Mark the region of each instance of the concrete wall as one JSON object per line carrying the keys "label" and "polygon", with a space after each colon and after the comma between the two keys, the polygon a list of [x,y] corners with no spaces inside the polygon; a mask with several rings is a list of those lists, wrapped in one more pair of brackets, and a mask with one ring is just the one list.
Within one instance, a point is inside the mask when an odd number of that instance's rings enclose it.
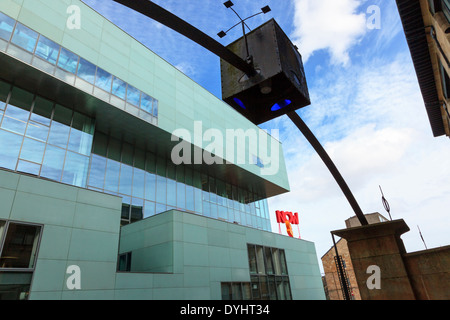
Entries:
{"label": "concrete wall", "polygon": [[[450,283],[450,246],[413,253],[407,253],[400,236],[410,229],[403,220],[396,220],[371,225],[333,231],[334,234],[347,240],[348,246],[361,295],[362,300],[448,300]],[[375,283],[378,276],[380,288],[370,288],[367,283]],[[379,266],[379,273],[368,270],[372,266]]]}
{"label": "concrete wall", "polygon": [[[171,211],[121,228],[120,253],[132,251],[132,272],[144,271],[173,272],[173,274],[161,275],[153,275],[154,279],[162,277],[174,287],[164,288],[164,297],[170,290],[174,299],[192,299],[196,297],[203,299],[221,300],[221,282],[250,282],[250,275],[247,248],[247,243],[284,249],[286,254],[286,259],[292,293],[294,299],[320,300],[325,298],[314,244],[310,242],[261,231],[192,214],[175,211]],[[153,298],[159,296],[160,289],[154,288]],[[129,275],[121,274],[124,278]]]}

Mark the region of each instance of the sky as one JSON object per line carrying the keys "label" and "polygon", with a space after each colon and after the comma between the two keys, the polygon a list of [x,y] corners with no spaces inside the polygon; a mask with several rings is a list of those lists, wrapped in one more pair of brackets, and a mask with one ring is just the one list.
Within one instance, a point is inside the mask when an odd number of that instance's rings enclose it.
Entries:
{"label": "sky", "polygon": [[[265,15],[259,15],[247,22],[252,29],[273,18],[298,47],[303,58],[312,104],[297,112],[325,148],[349,186],[364,213],[378,212],[389,218],[382,204],[380,186],[390,206],[392,219],[404,219],[411,230],[402,236],[408,253],[450,244],[449,224],[450,192],[450,140],[446,137],[433,137],[395,1],[390,0],[233,0],[235,9],[243,18],[257,13],[267,4],[273,10]],[[292,192],[269,199],[273,232],[279,233],[275,218],[275,210],[299,212],[301,238],[315,243],[319,264],[322,271],[320,259],[332,246],[331,231],[345,228],[345,221],[355,214],[327,168],[287,115],[260,125],[266,130],[279,129]],[[83,0],[89,5],[216,96],[221,99],[221,83],[219,58],[198,45],[160,24],[111,1],[97,0]],[[236,28],[221,39],[217,36],[218,32],[229,28],[239,21],[232,11],[223,5],[224,0],[155,0],[154,2],[175,14],[225,45],[242,36],[242,29]],[[424,245],[419,233],[419,227],[425,241]],[[298,230],[294,226],[294,234],[298,237]]]}

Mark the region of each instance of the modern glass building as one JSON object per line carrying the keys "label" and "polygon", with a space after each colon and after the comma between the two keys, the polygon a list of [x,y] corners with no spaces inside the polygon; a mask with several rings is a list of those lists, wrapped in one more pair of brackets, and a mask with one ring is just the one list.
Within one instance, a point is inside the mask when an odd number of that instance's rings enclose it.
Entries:
{"label": "modern glass building", "polygon": [[[280,143],[82,2],[77,0],[2,0],[0,8],[0,299],[325,299],[314,244],[272,233],[267,199],[289,191],[289,184]],[[208,155],[224,161],[173,163],[173,150],[180,142],[182,138],[193,155]],[[232,152],[209,150],[202,134],[210,129],[222,134]],[[231,130],[245,134],[247,143],[238,144],[239,137],[226,135]],[[72,28],[68,21],[75,13],[80,19],[80,25]],[[192,141],[174,134],[179,128],[192,135]],[[276,174],[264,174],[264,170],[275,161],[276,154]],[[255,132],[256,149],[250,140]]]}

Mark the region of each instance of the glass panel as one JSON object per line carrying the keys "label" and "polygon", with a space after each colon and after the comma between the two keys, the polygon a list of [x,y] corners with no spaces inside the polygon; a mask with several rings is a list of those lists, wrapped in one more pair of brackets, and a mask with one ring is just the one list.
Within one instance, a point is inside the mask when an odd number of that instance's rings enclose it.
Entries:
{"label": "glass panel", "polygon": [[211,217],[211,204],[209,202],[205,201],[203,201],[202,204],[202,209],[201,213],[206,217]]}
{"label": "glass panel", "polygon": [[36,49],[35,55],[54,65],[55,65],[58,58],[60,47],[59,45],[45,37],[41,35],[38,42]]}
{"label": "glass panel", "polygon": [[241,283],[233,283],[232,286],[232,299],[235,300],[242,300],[242,294]]}
{"label": "glass panel", "polygon": [[259,277],[257,276],[251,276],[252,295],[252,299],[255,300],[259,300],[261,299],[260,290]]}
{"label": "glass panel", "polygon": [[130,217],[131,202],[131,198],[126,196],[123,196],[122,199],[122,206],[121,219],[123,219],[129,221]]}
{"label": "glass panel", "polygon": [[108,158],[117,161],[121,162],[121,147],[122,145],[120,141],[111,138],[109,141],[108,148]]}
{"label": "glass panel", "polygon": [[132,145],[127,143],[123,143],[122,146],[122,155],[121,162],[127,164],[131,166],[133,166],[133,159],[134,149]]}
{"label": "glass panel", "polygon": [[130,166],[123,164],[121,164],[120,178],[119,187],[119,193],[127,195],[131,195],[132,193],[133,172],[133,168]]}
{"label": "glass panel", "polygon": [[105,187],[104,185],[105,190],[116,192],[118,191],[119,184],[120,170],[120,163],[108,159],[107,162],[105,181]]}
{"label": "glass panel", "polygon": [[53,105],[55,105],[51,102],[38,96],[37,95],[35,102],[31,115],[30,119],[45,125],[48,126],[50,125],[50,120],[52,115]]}
{"label": "glass panel", "polygon": [[0,142],[1,150],[0,163],[0,167],[6,168],[11,170],[15,170],[17,161],[19,155],[20,149],[22,143],[23,137],[0,129]]}
{"label": "glass panel", "polygon": [[15,24],[15,20],[4,14],[0,12],[0,38],[5,39],[3,40],[9,41]]}
{"label": "glass panel", "polygon": [[8,105],[4,114],[2,124],[2,128],[24,135],[29,116],[29,111],[16,107],[12,105]]}
{"label": "glass panel", "polygon": [[191,186],[187,185],[186,188],[186,206],[185,208],[190,211],[195,211],[194,192],[194,188]]}
{"label": "glass panel", "polygon": [[256,260],[257,264],[258,274],[266,274],[265,269],[264,260],[263,247],[259,246],[256,246]]}
{"label": "glass panel", "polygon": [[156,214],[155,207],[155,202],[145,201],[144,212],[144,219],[155,215]]}
{"label": "glass panel", "polygon": [[255,246],[253,245],[249,245],[247,246],[248,250],[248,254],[249,262],[250,273],[257,273],[256,256],[255,250]]}
{"label": "glass panel", "polygon": [[101,189],[103,189],[104,185],[106,166],[106,159],[97,155],[93,154],[91,158],[90,172],[88,185],[91,186]]}
{"label": "glass panel", "polygon": [[157,189],[156,200],[157,202],[166,204],[166,178],[159,176],[157,176]]}
{"label": "glass panel", "polygon": [[[4,231],[6,222],[1,220],[0,221],[0,248],[1,246],[1,245],[3,238]],[[0,16],[1,18],[1,14]]]}
{"label": "glass panel", "polygon": [[59,55],[58,63],[58,67],[69,72],[73,74],[75,74],[77,70],[78,60],[78,56],[64,48],[61,48],[60,57]]}
{"label": "glass panel", "polygon": [[137,89],[129,85],[128,84],[127,93],[127,102],[133,105],[138,106],[139,106],[140,102],[140,91]]}
{"label": "glass panel", "polygon": [[124,100],[125,100],[126,96],[126,89],[127,83],[116,77],[114,77],[112,87],[112,93],[116,96]]}
{"label": "glass panel", "polygon": [[[171,179],[167,179],[167,205],[175,207],[177,203],[176,193],[177,189],[176,183],[175,181]],[[159,198],[158,201],[161,201]]]}
{"label": "glass panel", "polygon": [[34,266],[40,231],[40,227],[13,223],[9,223],[0,261],[0,268],[33,268]]}
{"label": "glass panel", "polygon": [[272,257],[274,269],[274,273],[277,275],[281,275],[281,266],[279,250],[274,248],[273,250],[272,248]]}
{"label": "glass panel", "polygon": [[156,157],[153,153],[147,152],[146,157],[146,171],[153,173],[156,173]]}
{"label": "glass panel", "polygon": [[164,204],[156,203],[156,210],[155,208],[156,214],[159,214],[167,211],[166,205]]}
{"label": "glass panel", "polygon": [[155,201],[156,193],[156,177],[154,174],[147,172],[145,174],[145,199],[153,201]]}
{"label": "glass panel", "polygon": [[69,140],[68,149],[85,155],[89,155],[91,153],[93,138],[94,127],[92,119],[77,112],[74,112],[72,126]]}
{"label": "glass panel", "polygon": [[17,171],[31,174],[38,176],[40,171],[41,165],[39,164],[34,163],[22,160],[19,160],[17,167]]}
{"label": "glass panel", "polygon": [[96,70],[97,67],[93,64],[86,60],[82,58],[80,58],[80,59],[77,72],[77,76],[91,84],[94,84],[95,80]]}
{"label": "glass panel", "polygon": [[38,33],[26,27],[20,23],[17,23],[11,42],[20,47],[30,52],[34,52],[38,36]]}
{"label": "glass panel", "polygon": [[153,100],[153,115],[154,117],[158,117],[158,102],[157,100]]}
{"label": "glass panel", "polygon": [[111,74],[99,68],[97,68],[97,72],[95,84],[97,87],[107,92],[111,92],[112,78]]}
{"label": "glass panel", "polygon": [[251,285],[248,283],[242,283],[242,290],[243,294],[242,299],[245,300],[250,300],[252,299],[251,292]]}
{"label": "glass panel", "polygon": [[232,300],[232,293],[231,284],[229,283],[222,283],[221,286],[222,300],[223,300],[227,301]]}
{"label": "glass panel", "polygon": [[152,114],[152,110],[153,98],[143,93],[142,92],[141,101],[141,109],[142,109],[147,112],[151,114]]}
{"label": "glass panel", "polygon": [[286,300],[290,300],[292,299],[291,292],[290,288],[289,279],[288,277],[283,277],[283,283],[284,287],[285,297]]}
{"label": "glass panel", "polygon": [[203,209],[202,208],[202,191],[199,189],[195,188],[194,190],[195,204],[195,212],[202,213]]}
{"label": "glass panel", "polygon": [[269,299],[272,300],[277,300],[277,291],[275,281],[275,277],[271,276],[272,277],[268,277],[268,283]]}
{"label": "glass panel", "polygon": [[279,250],[280,255],[281,271],[281,272],[283,275],[288,274],[287,269],[286,261],[285,258],[285,254],[284,250],[279,249],[281,250]]}
{"label": "glass panel", "polygon": [[286,300],[286,296],[285,292],[284,285],[283,281],[281,277],[276,277],[276,285],[278,300]]}
{"label": "glass panel", "polygon": [[32,139],[26,138],[25,137],[23,144],[20,156],[20,158],[26,160],[31,161],[37,163],[42,163],[45,147],[45,143],[40,142]]}
{"label": "glass panel", "polygon": [[144,211],[143,213],[144,207],[144,200],[136,198],[133,198],[132,201],[131,211],[130,220],[131,223],[142,220],[144,217]]}
{"label": "glass panel", "polygon": [[59,181],[61,180],[62,170],[63,168],[66,151],[60,148],[47,145],[44,157],[41,173],[41,177],[43,177],[54,180]]}
{"label": "glass panel", "polygon": [[219,205],[218,206],[218,217],[221,219],[228,221],[228,211],[226,207]]}
{"label": "glass panel", "polygon": [[178,182],[176,183],[177,187],[177,193],[176,191],[177,197],[177,204],[176,206],[181,209],[185,209],[186,207],[186,187],[184,183]]}
{"label": "glass panel", "polygon": [[260,282],[261,298],[263,300],[269,300],[269,296],[268,285],[267,277],[263,276],[261,277],[259,277]]}
{"label": "glass panel", "polygon": [[87,175],[89,163],[89,158],[72,152],[68,151],[66,157],[63,174],[62,182],[70,184],[75,186],[82,187],[86,186]]}
{"label": "glass panel", "polygon": [[274,274],[273,262],[272,261],[272,255],[271,248],[267,247],[265,247],[264,250],[265,250],[266,266],[266,274],[268,274],[270,275]]}
{"label": "glass panel", "polygon": [[100,132],[95,132],[93,144],[93,149],[92,153],[105,157],[107,156],[108,136]]}
{"label": "glass panel", "polygon": [[67,148],[68,141],[69,137],[70,127],[72,116],[72,111],[66,108],[59,105],[56,105],[52,123],[51,124],[50,134],[49,136],[48,143],[58,146],[62,148]]}
{"label": "glass panel", "polygon": [[140,169],[134,168],[133,173],[133,187],[132,191],[133,197],[144,198],[145,194],[145,171],[144,171]]}

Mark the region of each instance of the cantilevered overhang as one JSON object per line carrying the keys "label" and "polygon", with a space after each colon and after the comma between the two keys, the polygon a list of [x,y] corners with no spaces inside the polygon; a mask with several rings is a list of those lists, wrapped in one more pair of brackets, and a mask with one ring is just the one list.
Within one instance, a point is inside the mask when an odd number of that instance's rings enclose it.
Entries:
{"label": "cantilevered overhang", "polygon": [[445,135],[445,130],[441,110],[441,103],[439,99],[433,67],[428,44],[426,28],[424,24],[420,1],[418,0],[396,0],[400,16],[416,72],[419,84],[434,137]]}
{"label": "cantilevered overhang", "polygon": [[[0,52],[0,78],[26,90],[50,100],[83,113],[95,119],[96,131],[102,132],[116,138],[134,145],[139,148],[153,152],[159,156],[169,159],[174,146],[180,142],[172,142],[172,133],[168,132],[149,122],[110,104],[47,73],[42,71],[7,54]],[[238,185],[259,194],[261,198],[268,198],[290,191],[237,165],[228,163],[211,165],[201,164],[190,165],[197,170],[208,174],[233,184]],[[198,150],[203,151],[191,144],[192,156]]]}

